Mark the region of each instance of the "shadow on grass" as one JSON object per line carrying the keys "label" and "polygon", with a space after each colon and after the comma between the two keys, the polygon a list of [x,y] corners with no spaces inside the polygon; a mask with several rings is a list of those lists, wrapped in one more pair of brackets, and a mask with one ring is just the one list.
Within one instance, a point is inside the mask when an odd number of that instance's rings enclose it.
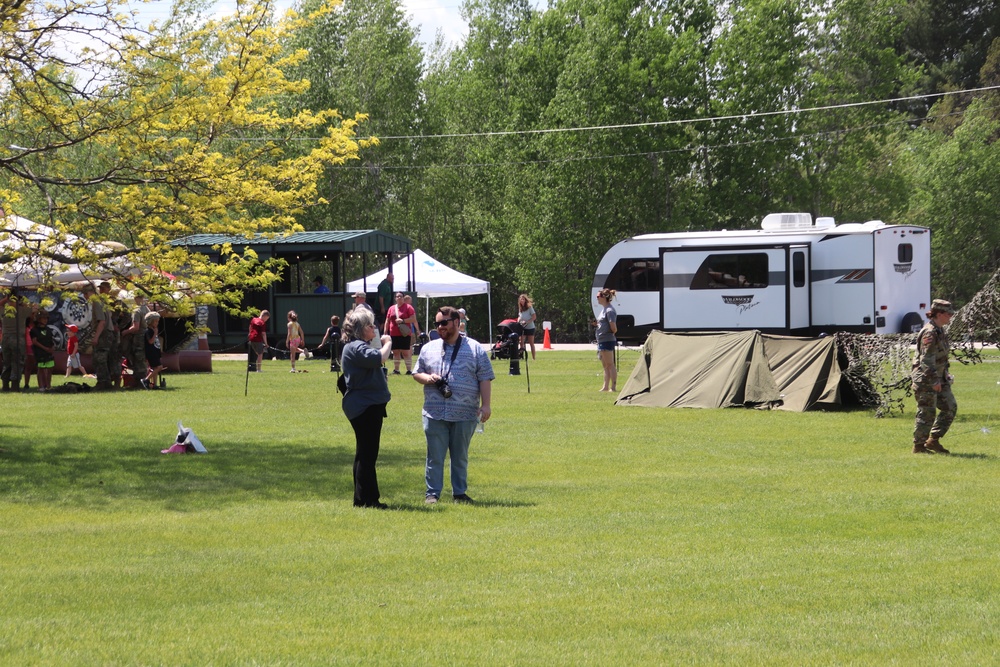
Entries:
{"label": "shadow on grass", "polygon": [[951,450],[950,457],[969,459],[989,460],[995,458],[994,456],[988,454],[978,453],[968,453],[956,452],[953,450]]}
{"label": "shadow on grass", "polygon": [[[131,502],[152,502],[179,511],[217,507],[260,499],[313,500],[344,499],[351,501],[354,447],[334,446],[324,447],[283,444],[260,445],[232,441],[208,443],[209,454],[164,455],[159,452],[170,443],[146,441],[121,445],[105,445],[90,447],[72,440],[39,444],[7,439],[0,451],[0,500],[25,504],[54,502],[81,507],[117,506]],[[388,451],[379,456],[379,469],[413,466],[413,461],[404,454]]]}

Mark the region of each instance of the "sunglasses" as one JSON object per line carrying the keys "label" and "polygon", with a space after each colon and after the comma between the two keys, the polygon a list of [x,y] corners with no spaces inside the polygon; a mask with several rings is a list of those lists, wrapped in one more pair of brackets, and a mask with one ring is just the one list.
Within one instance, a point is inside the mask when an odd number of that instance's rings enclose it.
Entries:
{"label": "sunglasses", "polygon": [[441,327],[446,327],[451,322],[457,321],[457,318],[452,318],[450,319],[440,320],[436,320],[435,323],[436,327],[440,328]]}

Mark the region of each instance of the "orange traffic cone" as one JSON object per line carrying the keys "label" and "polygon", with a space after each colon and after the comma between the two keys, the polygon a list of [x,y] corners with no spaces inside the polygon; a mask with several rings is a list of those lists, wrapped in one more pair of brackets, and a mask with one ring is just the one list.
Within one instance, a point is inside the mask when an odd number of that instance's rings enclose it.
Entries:
{"label": "orange traffic cone", "polygon": [[545,328],[544,332],[543,349],[552,349],[550,337],[550,330]]}

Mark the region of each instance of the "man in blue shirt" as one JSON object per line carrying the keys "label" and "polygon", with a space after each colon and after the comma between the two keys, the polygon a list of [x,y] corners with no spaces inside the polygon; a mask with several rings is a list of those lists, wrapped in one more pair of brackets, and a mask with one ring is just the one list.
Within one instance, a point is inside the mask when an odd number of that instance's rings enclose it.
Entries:
{"label": "man in blue shirt", "polygon": [[330,290],[324,283],[324,278],[318,274],[313,281],[315,294],[331,294]]}
{"label": "man in blue shirt", "polygon": [[445,456],[450,454],[453,498],[456,502],[473,503],[467,492],[468,448],[478,420],[485,423],[491,416],[491,382],[495,377],[488,355],[478,342],[459,333],[459,312],[451,307],[443,307],[437,313],[435,322],[439,338],[429,342],[422,347],[413,376],[416,381],[424,386],[423,424],[427,445],[425,502],[432,504],[437,502],[442,492]]}

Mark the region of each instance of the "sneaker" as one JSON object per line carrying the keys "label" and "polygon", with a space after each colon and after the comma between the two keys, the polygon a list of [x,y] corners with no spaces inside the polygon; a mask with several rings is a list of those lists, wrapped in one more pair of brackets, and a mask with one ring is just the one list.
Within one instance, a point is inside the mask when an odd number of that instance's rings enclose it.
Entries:
{"label": "sneaker", "polygon": [[425,498],[425,504],[432,505],[437,503],[438,501],[438,497],[434,495],[427,495]]}
{"label": "sneaker", "polygon": [[140,381],[140,385],[145,389],[150,389],[150,384],[148,380],[149,379],[141,379]]}
{"label": "sneaker", "polygon": [[464,504],[473,504],[474,500],[466,494],[459,494],[453,496],[454,502]]}
{"label": "sneaker", "polygon": [[400,375],[400,371],[398,370],[393,370],[391,374],[394,375]]}
{"label": "sneaker", "polygon": [[405,375],[410,376],[412,376],[412,371],[408,370],[405,373]]}
{"label": "sneaker", "polygon": [[294,368],[290,370],[290,373],[294,373],[298,372]]}

